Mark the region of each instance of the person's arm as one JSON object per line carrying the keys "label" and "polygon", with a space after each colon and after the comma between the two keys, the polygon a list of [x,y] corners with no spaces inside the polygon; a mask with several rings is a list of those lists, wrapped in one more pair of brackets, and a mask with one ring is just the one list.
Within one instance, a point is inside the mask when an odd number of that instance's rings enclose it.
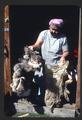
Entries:
{"label": "person's arm", "polygon": [[32,50],[33,50],[40,47],[42,45],[43,41],[44,40],[38,39],[37,39],[35,43],[33,45],[27,46]]}
{"label": "person's arm", "polygon": [[44,35],[44,31],[42,31],[39,35],[36,41],[33,45],[32,45],[28,47],[32,50],[36,48],[39,48],[42,44],[44,40],[45,36]]}
{"label": "person's arm", "polygon": [[43,41],[44,40],[38,39],[37,39],[35,43],[32,45],[33,49],[38,48],[42,45]]}
{"label": "person's arm", "polygon": [[64,64],[66,60],[66,58],[69,54],[69,51],[64,51],[60,59],[60,62]]}
{"label": "person's arm", "polygon": [[62,48],[62,52],[63,52],[60,59],[60,62],[64,64],[66,60],[66,58],[69,54],[68,45],[67,41],[67,37],[65,37],[63,43]]}

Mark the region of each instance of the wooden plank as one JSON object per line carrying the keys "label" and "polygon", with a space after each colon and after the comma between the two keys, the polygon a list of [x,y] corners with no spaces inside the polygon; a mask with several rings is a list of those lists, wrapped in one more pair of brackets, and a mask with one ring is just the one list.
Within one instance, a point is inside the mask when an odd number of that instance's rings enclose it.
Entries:
{"label": "wooden plank", "polygon": [[80,83],[81,77],[80,79],[81,75],[81,48],[82,50],[81,45],[81,7],[79,10],[79,40],[78,53],[78,66],[77,67],[78,71],[77,69],[78,75],[77,85],[76,92],[76,109],[80,109]]}
{"label": "wooden plank", "polygon": [[4,90],[5,94],[12,92],[11,91],[10,87],[11,79],[11,75],[10,62],[10,41],[9,28],[9,6],[5,6],[4,11]]}

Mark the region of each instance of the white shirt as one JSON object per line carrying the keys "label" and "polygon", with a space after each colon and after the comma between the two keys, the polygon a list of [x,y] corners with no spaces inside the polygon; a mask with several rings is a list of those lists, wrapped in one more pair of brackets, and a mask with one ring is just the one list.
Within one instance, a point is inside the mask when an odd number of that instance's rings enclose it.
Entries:
{"label": "white shirt", "polygon": [[52,65],[57,64],[58,63],[63,52],[64,51],[68,51],[67,37],[62,34],[58,35],[57,37],[53,37],[50,32],[50,30],[45,30],[43,31],[39,34],[38,39],[44,40],[43,41],[43,45],[42,43],[41,50],[42,56],[45,61],[45,64]]}

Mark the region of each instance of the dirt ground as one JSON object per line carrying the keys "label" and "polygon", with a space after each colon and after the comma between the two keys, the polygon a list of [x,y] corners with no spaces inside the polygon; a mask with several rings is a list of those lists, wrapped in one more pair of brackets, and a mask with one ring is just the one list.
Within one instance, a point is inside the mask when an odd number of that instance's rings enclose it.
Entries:
{"label": "dirt ground", "polygon": [[[23,98],[24,99],[22,99],[17,100],[19,101],[13,102],[13,104],[10,103],[7,108],[6,114],[9,116],[18,118],[25,117],[54,117],[69,118],[69,117],[74,118],[75,116],[75,104],[71,104],[67,103],[65,104],[60,108],[54,108],[53,112],[52,114],[51,109],[45,106],[41,106],[33,104],[29,101],[27,101],[27,100]],[[9,106],[9,111],[8,109]],[[10,114],[11,113],[13,114]]]}

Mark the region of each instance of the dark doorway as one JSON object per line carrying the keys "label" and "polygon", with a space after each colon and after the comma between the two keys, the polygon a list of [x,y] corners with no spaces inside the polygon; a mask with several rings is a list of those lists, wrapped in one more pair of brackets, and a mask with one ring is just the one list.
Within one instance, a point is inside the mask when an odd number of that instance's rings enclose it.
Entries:
{"label": "dark doorway", "polygon": [[26,44],[29,45],[35,42],[39,34],[42,30],[48,29],[48,23],[50,19],[55,18],[63,18],[65,22],[64,27],[64,31],[67,36],[68,36],[68,40],[69,48],[70,52],[73,52],[74,48],[78,48],[78,43],[79,25],[79,7],[75,6],[16,6],[12,5],[14,6],[10,6],[10,33],[11,53],[11,65],[15,64],[16,63],[18,59],[23,53],[23,49]]}
{"label": "dark doorway", "polygon": [[[10,27],[10,46],[11,68],[11,72],[13,72],[13,66],[18,62],[18,58],[22,57],[22,56],[24,52],[24,46],[26,45],[30,45],[34,43],[35,43],[39,34],[42,30],[48,29],[49,25],[48,24],[50,20],[50,19],[55,18],[62,18],[64,21],[64,27],[63,32],[67,35],[68,39],[68,42],[70,54],[72,57],[71,61],[72,61],[73,64],[77,65],[77,63],[76,61],[78,57],[76,59],[72,56],[74,56],[74,50],[78,51],[79,32],[79,7],[75,6],[24,6],[12,5],[10,6],[9,7]],[[70,90],[73,93],[70,95],[71,101],[71,103],[75,103],[76,91],[76,81],[75,83],[71,85]],[[5,99],[6,103],[6,109],[11,103],[15,102],[13,96],[11,96],[11,99],[9,98],[10,96]],[[7,101],[10,99],[11,102]],[[13,110],[15,113],[15,109],[13,109]],[[15,95],[14,97],[17,99]],[[74,95],[74,99],[73,97]],[[12,73],[11,74],[12,76]],[[34,101],[34,98],[33,99]]]}

